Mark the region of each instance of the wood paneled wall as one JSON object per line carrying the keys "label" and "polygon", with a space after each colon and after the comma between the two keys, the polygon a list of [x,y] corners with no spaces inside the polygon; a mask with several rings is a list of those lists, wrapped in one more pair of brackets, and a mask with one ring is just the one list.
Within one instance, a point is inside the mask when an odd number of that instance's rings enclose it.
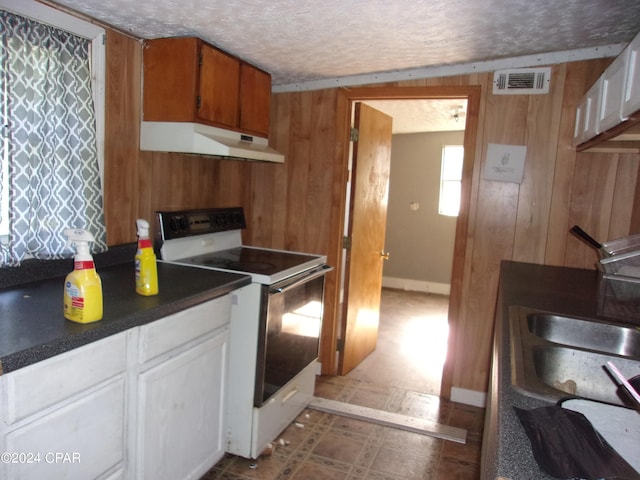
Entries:
{"label": "wood paneled wall", "polygon": [[[640,231],[637,184],[640,155],[577,154],[571,145],[575,108],[581,95],[611,60],[592,60],[552,66],[553,76],[549,95],[493,96],[491,90],[492,74],[478,74],[386,84],[390,87],[476,85],[482,89],[477,129],[476,151],[470,188],[471,195],[461,293],[454,310],[460,313],[451,319],[453,330],[445,385],[479,391],[486,391],[499,266],[502,259],[591,268],[596,260],[595,253],[566,232],[577,223],[599,240],[609,239]],[[326,317],[322,341],[324,359],[333,357],[336,333],[332,326],[338,312],[341,242],[343,228],[350,105],[342,89],[274,94],[272,100],[271,144],[287,155],[285,165],[208,158],[192,155],[140,152],[138,146],[140,111],[142,44],[112,31],[107,35],[107,143],[105,167],[105,207],[109,245],[135,241],[135,217],[151,218],[156,209],[244,205],[249,223],[244,239],[249,244],[327,254],[331,265],[337,268],[328,276]],[[522,185],[487,181],[481,178],[488,143],[527,145],[525,178]]]}

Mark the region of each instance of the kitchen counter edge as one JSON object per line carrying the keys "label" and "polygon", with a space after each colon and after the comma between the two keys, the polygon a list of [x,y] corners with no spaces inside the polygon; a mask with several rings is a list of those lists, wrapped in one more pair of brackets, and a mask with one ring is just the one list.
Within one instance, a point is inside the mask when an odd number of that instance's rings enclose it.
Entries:
{"label": "kitchen counter edge", "polygon": [[496,315],[491,373],[482,449],[482,480],[502,479],[507,480],[550,480],[554,478],[541,469],[533,456],[530,442],[512,407],[528,410],[556,403],[527,395],[517,390],[511,383],[511,353],[509,325],[509,308],[515,305],[591,319],[600,319],[598,312],[598,271],[592,270],[504,261],[501,265]]}
{"label": "kitchen counter edge", "polygon": [[251,277],[247,275],[210,270],[158,262],[159,294],[152,296],[140,296],[135,291],[135,264],[131,261],[98,269],[103,288],[104,315],[102,320],[87,324],[74,323],[64,318],[62,309],[64,276],[46,279],[0,289],[0,375],[5,374],[129,329],[144,325],[224,295],[251,283]]}

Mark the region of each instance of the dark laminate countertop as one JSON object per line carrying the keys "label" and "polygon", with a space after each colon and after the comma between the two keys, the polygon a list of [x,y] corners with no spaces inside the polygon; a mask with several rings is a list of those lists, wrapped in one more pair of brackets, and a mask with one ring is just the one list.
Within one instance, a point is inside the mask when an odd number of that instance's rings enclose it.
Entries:
{"label": "dark laminate countertop", "polygon": [[[590,270],[510,262],[503,262],[501,266],[499,294],[496,309],[495,337],[492,369],[483,442],[482,480],[501,478],[515,480],[541,480],[553,478],[540,469],[532,454],[530,442],[515,414],[513,407],[530,409],[555,403],[527,395],[515,389],[511,382],[511,366],[509,328],[509,306],[518,305],[567,315],[593,319],[602,319],[598,312],[599,276],[597,270]],[[637,319],[629,318],[628,323],[638,323]]]}
{"label": "dark laminate countertop", "polygon": [[[103,289],[103,319],[95,323],[81,324],[66,320],[63,315],[63,289],[64,275],[11,286],[0,289],[0,373],[6,373],[125,330],[145,324],[215,298],[250,283],[250,276],[169,264],[158,261],[159,295],[146,297],[135,293],[134,260],[131,254],[130,261],[102,267],[96,262]],[[66,263],[71,270],[73,263],[70,259]]]}

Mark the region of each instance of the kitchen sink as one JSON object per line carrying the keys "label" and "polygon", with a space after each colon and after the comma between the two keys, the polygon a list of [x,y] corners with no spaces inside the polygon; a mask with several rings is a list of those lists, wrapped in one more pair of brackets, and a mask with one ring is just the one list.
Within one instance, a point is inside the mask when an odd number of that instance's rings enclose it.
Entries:
{"label": "kitchen sink", "polygon": [[[562,347],[550,346],[533,348],[533,360],[536,377],[547,386],[568,395],[611,403],[621,403],[615,384],[603,367],[607,362],[612,360],[611,356],[584,350]],[[638,373],[640,366],[640,362],[626,358],[616,358],[614,361],[619,369],[629,371]]]}
{"label": "kitchen sink", "polygon": [[527,323],[529,331],[533,334],[555,343],[637,358],[640,358],[640,331],[632,327],[604,323],[545,313],[532,313],[527,315]]}
{"label": "kitchen sink", "polygon": [[640,331],[635,328],[609,322],[589,320],[554,314],[517,306],[510,309],[510,331],[512,374],[512,382],[515,388],[528,395],[555,401],[569,397],[579,397],[616,404],[631,405],[623,394],[619,396],[617,386],[603,366],[609,361],[613,362],[627,378],[640,374]]}

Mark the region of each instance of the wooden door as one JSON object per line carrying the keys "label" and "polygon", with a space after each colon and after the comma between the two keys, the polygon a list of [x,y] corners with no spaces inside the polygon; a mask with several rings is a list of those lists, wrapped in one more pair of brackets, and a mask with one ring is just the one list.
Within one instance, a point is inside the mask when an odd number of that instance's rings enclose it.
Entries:
{"label": "wooden door", "polygon": [[354,142],[350,207],[348,233],[351,243],[346,254],[345,285],[341,337],[344,341],[344,348],[340,355],[339,370],[341,375],[346,374],[368,356],[376,348],[382,280],[382,268],[385,255],[384,248],[391,151],[392,118],[364,104],[355,103],[355,126],[358,132],[358,139]]}

